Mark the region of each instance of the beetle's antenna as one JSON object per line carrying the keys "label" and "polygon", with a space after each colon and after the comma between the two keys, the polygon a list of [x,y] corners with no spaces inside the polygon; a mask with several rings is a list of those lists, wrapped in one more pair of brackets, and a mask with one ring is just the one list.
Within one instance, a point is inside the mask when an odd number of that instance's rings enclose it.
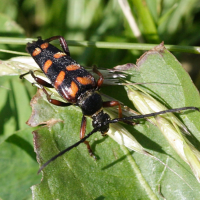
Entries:
{"label": "beetle's antenna", "polygon": [[146,114],[144,115],[136,115],[128,117],[118,118],[113,119],[108,121],[108,123],[116,123],[120,121],[132,120],[145,118],[159,115],[163,114],[168,113],[178,112],[184,110],[195,110],[199,111],[200,110],[196,107],[183,107],[181,108],[171,109],[158,112]]}
{"label": "beetle's antenna", "polygon": [[76,147],[80,144],[82,143],[93,134],[99,130],[99,127],[94,128],[89,134],[88,134],[83,138],[76,143],[65,149],[53,157],[41,166],[39,170],[38,169],[38,174],[50,163],[62,155],[68,151],[69,151],[75,147]]}
{"label": "beetle's antenna", "polygon": [[[120,121],[124,121],[129,120],[140,119],[155,116],[163,114],[168,113],[178,112],[184,110],[195,110],[199,111],[200,110],[196,107],[183,107],[181,108],[171,109],[158,112],[142,115],[138,115],[127,117],[122,118],[118,118],[111,120],[106,121],[104,125],[111,123],[116,123]],[[101,127],[96,127],[88,134],[83,138],[76,143],[67,148],[56,155],[49,160],[41,166],[39,170],[38,169],[38,174],[51,162],[53,161],[68,151],[69,151],[75,147],[82,143],[93,134],[98,131]]]}

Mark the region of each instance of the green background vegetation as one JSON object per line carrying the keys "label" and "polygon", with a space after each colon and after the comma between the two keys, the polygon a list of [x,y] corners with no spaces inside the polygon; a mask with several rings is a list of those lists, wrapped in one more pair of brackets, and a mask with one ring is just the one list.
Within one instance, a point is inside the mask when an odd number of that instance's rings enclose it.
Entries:
{"label": "green background vegetation", "polygon": [[[120,43],[118,42],[131,43],[138,43],[142,40],[144,43],[157,45],[163,41],[167,44],[175,45],[194,46],[200,46],[200,2],[196,0],[128,0],[132,15],[135,19],[141,33],[141,39],[135,37],[125,16],[117,0],[27,0],[0,0],[0,49],[25,52],[25,45],[19,39],[28,38],[35,38],[39,36],[46,38],[56,35],[63,35],[67,40],[82,41],[97,41]],[[41,176],[35,175],[38,167],[35,157],[31,133],[33,129],[29,127],[25,124],[31,113],[31,109],[29,105],[30,100],[36,92],[36,88],[26,81],[22,81],[17,77],[0,77],[0,106],[0,180],[1,184],[0,189],[0,198],[5,199],[31,199],[31,193],[30,186],[40,182]],[[95,64],[100,68],[111,68],[118,65],[128,63],[135,63],[138,58],[142,55],[143,51],[120,49],[109,48],[79,47],[69,46],[72,57],[85,66],[91,66]],[[198,89],[200,88],[200,80],[199,65],[200,57],[196,54],[188,54],[186,48],[185,53],[175,53],[176,56],[186,69],[191,75]],[[116,92],[115,86],[102,88],[104,92],[118,99],[126,104],[131,105],[126,96],[124,89],[119,87]],[[5,53],[0,53],[0,59],[3,60],[11,58],[16,55]],[[76,124],[77,133],[75,141],[79,138],[78,132],[81,118],[81,113]],[[8,37],[15,40],[16,43],[8,42],[2,42],[4,37]],[[147,199],[146,194],[138,195],[135,199]],[[77,155],[74,165],[81,160]],[[112,146],[114,142],[110,145],[110,140],[106,140],[107,144]],[[130,183],[126,183],[130,189],[133,187]],[[142,157],[139,162],[143,162],[146,157]],[[137,190],[134,192],[129,195],[133,197]],[[130,196],[123,193],[122,197]],[[92,176],[95,176],[95,170],[93,171]],[[133,186],[137,189],[137,183]],[[119,174],[123,177],[127,175]],[[123,163],[123,167],[127,166]],[[120,191],[118,196],[120,199]],[[100,199],[104,199],[103,195]]]}

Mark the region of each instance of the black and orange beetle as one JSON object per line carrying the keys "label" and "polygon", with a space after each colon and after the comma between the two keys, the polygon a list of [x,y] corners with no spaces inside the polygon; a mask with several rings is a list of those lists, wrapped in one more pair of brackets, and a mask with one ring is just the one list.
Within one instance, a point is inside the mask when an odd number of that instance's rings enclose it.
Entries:
{"label": "black and orange beetle", "polygon": [[[27,50],[39,66],[43,72],[48,78],[50,80],[51,84],[47,82],[42,79],[35,76],[33,71],[29,71],[29,72],[20,76],[21,78],[30,73],[34,79],[42,88],[46,95],[49,102],[55,105],[60,106],[66,106],[75,105],[80,107],[83,114],[80,132],[80,140],[73,145],[62,151],[48,161],[40,168],[39,172],[52,161],[66,152],[84,142],[87,146],[87,148],[91,156],[94,156],[90,147],[89,142],[85,140],[95,132],[100,131],[103,136],[109,129],[109,123],[116,123],[120,121],[130,124],[131,120],[139,119],[154,116],[161,114],[172,112],[176,112],[182,110],[199,110],[195,107],[185,107],[157,112],[144,115],[139,115],[127,117],[122,117],[122,112],[120,103],[117,101],[109,101],[103,102],[101,96],[98,91],[102,84],[104,79],[101,73],[95,68],[93,68],[93,72],[99,76],[99,79],[96,81],[93,76],[74,60],[70,57],[70,53],[67,44],[65,40],[62,36],[55,36],[44,40],[40,36],[37,41],[27,44]],[[103,107],[112,107],[114,106],[118,106],[119,114],[119,118],[111,119],[109,115],[103,111]],[[51,98],[51,97],[44,88],[43,86],[53,88],[53,86],[60,95],[66,102],[62,102]],[[94,128],[90,133],[85,136],[86,128],[86,116],[92,117],[92,124]],[[63,50],[62,52],[56,47],[48,43],[55,39],[60,39],[60,44]]]}

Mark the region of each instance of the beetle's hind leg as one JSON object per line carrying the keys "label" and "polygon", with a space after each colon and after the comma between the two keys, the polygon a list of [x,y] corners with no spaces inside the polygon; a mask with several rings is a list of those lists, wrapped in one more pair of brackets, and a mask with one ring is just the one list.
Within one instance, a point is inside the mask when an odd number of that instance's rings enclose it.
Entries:
{"label": "beetle's hind leg", "polygon": [[20,79],[21,79],[25,78],[23,77],[29,74],[31,74],[31,75],[35,81],[37,83],[42,86],[48,87],[49,88],[53,88],[53,86],[49,83],[42,79],[35,76],[34,71],[30,70],[30,71],[24,74],[20,75]]}
{"label": "beetle's hind leg", "polygon": [[64,52],[69,56],[70,56],[70,52],[66,41],[64,38],[65,37],[59,36],[53,36],[53,37],[46,39],[45,42],[49,42],[48,43],[54,40],[55,40],[59,39],[60,43],[61,46]]}
{"label": "beetle's hind leg", "polygon": [[54,99],[52,99],[50,94],[48,94],[48,92],[44,89],[46,88],[42,87],[43,92],[46,94],[47,99],[49,102],[50,103],[57,106],[66,107],[74,104],[71,103],[68,103],[64,102]]}
{"label": "beetle's hind leg", "polygon": [[31,75],[36,82],[37,83],[41,86],[41,88],[46,95],[47,97],[47,99],[49,102],[50,103],[57,106],[62,106],[64,107],[72,105],[72,103],[68,103],[64,102],[54,99],[52,99],[50,94],[48,94],[48,93],[45,89],[44,87],[53,88],[53,86],[49,83],[40,78],[39,78],[35,76],[33,71],[31,69],[30,71],[24,74],[20,75],[21,80],[25,75],[30,74],[31,74]]}

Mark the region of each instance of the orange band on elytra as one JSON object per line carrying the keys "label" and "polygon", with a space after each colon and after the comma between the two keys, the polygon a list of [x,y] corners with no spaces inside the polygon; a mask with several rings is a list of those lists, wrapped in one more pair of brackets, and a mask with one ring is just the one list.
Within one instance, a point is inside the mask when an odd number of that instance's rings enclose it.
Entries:
{"label": "orange band on elytra", "polygon": [[43,49],[46,49],[49,45],[49,43],[44,43],[39,46]]}
{"label": "orange band on elytra", "polygon": [[75,82],[73,80],[71,83],[71,86],[68,91],[70,96],[75,97],[77,92],[78,92],[78,88],[79,89]]}
{"label": "orange band on elytra", "polygon": [[39,48],[35,48],[35,49],[32,54],[33,58],[34,57],[40,54],[41,53],[41,49]]}
{"label": "orange band on elytra", "polygon": [[43,69],[46,74],[49,68],[52,64],[52,61],[51,60],[47,60],[44,64]]}
{"label": "orange band on elytra", "polygon": [[54,86],[56,90],[59,86],[60,85],[61,85],[65,77],[65,72],[64,71],[60,71],[60,72],[57,77],[54,85]]}
{"label": "orange band on elytra", "polygon": [[80,69],[80,65],[70,65],[65,68],[69,71],[73,71],[79,69]]}
{"label": "orange band on elytra", "polygon": [[67,55],[63,52],[59,52],[53,55],[53,57],[57,59],[61,57],[65,56]]}
{"label": "orange band on elytra", "polygon": [[76,77],[77,81],[83,85],[86,85],[94,83],[93,82],[93,80],[89,77],[77,77],[77,79]]}

